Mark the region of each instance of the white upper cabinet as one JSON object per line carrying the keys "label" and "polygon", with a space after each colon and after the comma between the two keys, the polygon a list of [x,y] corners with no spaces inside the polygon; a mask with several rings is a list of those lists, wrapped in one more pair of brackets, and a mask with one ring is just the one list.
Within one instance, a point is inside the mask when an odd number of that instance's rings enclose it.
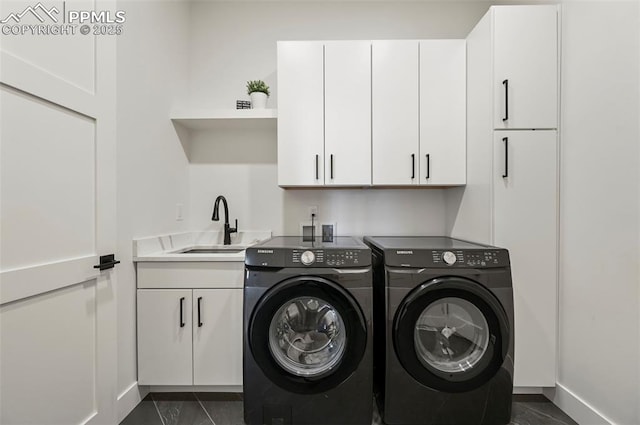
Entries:
{"label": "white upper cabinet", "polygon": [[420,136],[419,181],[421,185],[464,185],[466,180],[466,40],[429,40],[420,42],[420,82],[419,86],[420,102]]}
{"label": "white upper cabinet", "polygon": [[394,40],[387,41],[278,42],[278,182],[280,186],[357,186],[464,185],[466,181],[465,132],[465,40]]}
{"label": "white upper cabinet", "polygon": [[553,129],[558,127],[558,47],[557,6],[493,6],[493,49],[494,71],[493,79],[494,95],[494,129]]}
{"label": "white upper cabinet", "polygon": [[325,108],[324,112],[325,122],[325,176],[324,181],[325,185],[371,185],[371,43],[367,41],[337,41],[325,43],[325,89],[324,96]]}
{"label": "white upper cabinet", "polygon": [[419,92],[418,41],[373,41],[372,46],[372,139],[373,185],[407,185],[416,184],[419,180],[418,163],[419,149],[419,102],[418,98]]}
{"label": "white upper cabinet", "polygon": [[283,186],[311,186],[324,184],[324,49],[323,42],[278,42],[277,51],[278,119],[278,185]]}

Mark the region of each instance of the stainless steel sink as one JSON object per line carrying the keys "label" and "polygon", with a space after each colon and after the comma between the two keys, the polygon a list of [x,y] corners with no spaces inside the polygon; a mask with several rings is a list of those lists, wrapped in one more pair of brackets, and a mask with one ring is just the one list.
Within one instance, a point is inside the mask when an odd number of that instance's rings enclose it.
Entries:
{"label": "stainless steel sink", "polygon": [[230,254],[239,253],[245,250],[244,248],[230,247],[231,248],[213,247],[196,247],[194,248],[188,248],[184,250],[181,250],[175,253],[184,254]]}

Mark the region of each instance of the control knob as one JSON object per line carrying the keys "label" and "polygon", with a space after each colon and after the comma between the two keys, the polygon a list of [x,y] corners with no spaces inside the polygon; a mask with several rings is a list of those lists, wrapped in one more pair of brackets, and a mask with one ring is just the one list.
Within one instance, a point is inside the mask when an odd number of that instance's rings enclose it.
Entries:
{"label": "control knob", "polygon": [[452,265],[457,261],[457,257],[456,256],[453,252],[449,251],[445,251],[442,255],[442,258],[444,262],[448,265]]}
{"label": "control knob", "polygon": [[315,259],[315,254],[311,251],[304,251],[301,255],[301,260],[302,264],[306,265],[310,265],[314,263]]}

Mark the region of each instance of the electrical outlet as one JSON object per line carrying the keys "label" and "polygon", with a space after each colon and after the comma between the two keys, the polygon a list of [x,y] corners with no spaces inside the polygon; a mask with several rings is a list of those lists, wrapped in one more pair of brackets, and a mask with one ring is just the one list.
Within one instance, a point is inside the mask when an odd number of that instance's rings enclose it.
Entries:
{"label": "electrical outlet", "polygon": [[176,221],[182,221],[183,219],[183,204],[179,203],[177,203],[175,213]]}
{"label": "electrical outlet", "polygon": [[334,242],[334,238],[337,236],[336,231],[336,223],[322,223],[321,226],[321,231],[322,241],[325,242]]}
{"label": "electrical outlet", "polygon": [[310,219],[314,214],[316,219],[318,218],[318,206],[308,206],[307,211],[308,209],[308,215],[306,216]]}

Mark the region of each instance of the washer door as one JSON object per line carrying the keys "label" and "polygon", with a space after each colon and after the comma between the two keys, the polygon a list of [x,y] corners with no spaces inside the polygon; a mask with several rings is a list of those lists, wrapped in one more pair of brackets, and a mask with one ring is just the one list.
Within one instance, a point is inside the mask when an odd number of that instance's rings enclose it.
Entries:
{"label": "washer door", "polygon": [[325,391],[338,385],[353,373],[362,359],[366,344],[366,322],[360,308],[352,297],[338,285],[324,278],[311,276],[305,276],[286,280],[267,292],[260,301],[253,312],[249,328],[249,344],[256,362],[271,381],[289,391],[300,393],[313,393]]}
{"label": "washer door", "polygon": [[505,358],[509,344],[509,325],[507,315],[497,299],[482,284],[460,277],[443,277],[426,282],[411,292],[403,301],[397,311],[394,321],[393,337],[396,354],[405,370],[415,379],[424,385],[437,390],[452,392],[463,392],[472,390],[484,384],[498,372]]}

